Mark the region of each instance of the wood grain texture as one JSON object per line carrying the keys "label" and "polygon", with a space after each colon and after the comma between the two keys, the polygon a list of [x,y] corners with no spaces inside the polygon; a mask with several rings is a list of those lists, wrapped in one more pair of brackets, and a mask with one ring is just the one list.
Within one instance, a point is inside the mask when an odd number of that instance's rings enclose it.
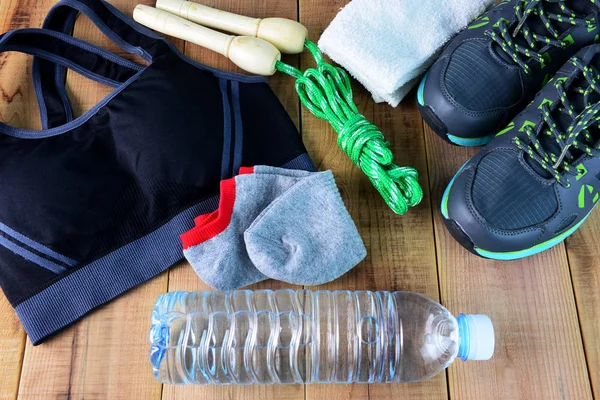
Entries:
{"label": "wood grain texture", "polygon": [[480,258],[469,253],[454,240],[444,227],[439,209],[442,194],[449,180],[465,161],[478,150],[461,148],[447,144],[426,127],[426,138],[433,205],[442,303],[454,313],[485,313],[491,317],[496,330],[496,350],[490,362],[456,362],[449,369],[450,399],[592,399],[580,334],[574,298],[564,246],[560,245],[539,255],[512,262],[499,262]]}
{"label": "wood grain texture", "polygon": [[596,210],[586,221],[566,242],[570,267],[584,343],[588,367],[594,395],[596,399],[600,399],[600,263],[597,240],[600,234],[600,214]]}
{"label": "wood grain texture", "polygon": [[[149,318],[154,299],[167,289],[167,273],[163,274],[130,291],[90,314],[41,346],[34,347],[27,342],[18,399],[129,399],[140,398],[152,400],[161,398],[161,385],[154,380],[148,358],[148,342]],[[99,102],[114,89],[94,82],[70,71],[67,74],[67,88],[76,117]],[[98,45],[127,58],[134,59],[121,50],[107,38],[85,16],[80,16],[75,25],[74,36]],[[118,0],[111,3],[130,16],[138,0]],[[50,5],[40,10],[42,16],[46,14]]]}
{"label": "wood grain texture", "polygon": [[[441,141],[422,123],[414,104],[414,92],[397,108],[375,104],[361,86],[353,84],[358,109],[383,130],[400,164],[417,167],[425,194],[424,202],[404,216],[394,216],[360,170],[338,149],[333,129],[300,106],[291,78],[279,73],[268,80],[301,132],[309,153],[320,169],[332,169],[344,200],[366,244],[368,256],[356,269],[322,289],[412,290],[440,300],[452,313],[489,313],[496,327],[497,350],[491,362],[456,362],[447,372],[421,384],[379,385],[350,385],[190,387],[160,385],[154,381],[148,359],[148,321],[155,298],[168,290],[210,290],[185,262],[102,307],[40,346],[34,347],[27,341],[20,323],[4,296],[0,294],[0,315],[4,316],[0,331],[0,399],[197,399],[367,399],[567,399],[584,400],[600,397],[600,274],[596,239],[600,233],[600,217],[594,215],[564,244],[532,258],[514,262],[495,262],[474,257],[456,243],[443,226],[439,209],[442,192],[458,168],[477,150],[453,147]],[[30,76],[31,57],[13,53],[0,53],[0,120],[18,127],[40,129],[39,115]],[[315,41],[346,0],[202,0],[202,4],[257,17],[281,16],[301,20],[310,30],[309,38]],[[26,26],[39,27],[54,0],[0,0],[0,27],[3,31]],[[112,90],[69,71],[67,88],[77,115],[83,113]],[[242,72],[222,56],[176,40],[178,47],[194,60],[226,70]],[[112,44],[85,18],[79,18],[74,35],[133,59]],[[129,16],[138,0],[109,0]],[[293,287],[268,280],[251,288],[276,288]],[[303,69],[314,65],[306,53],[300,58]],[[299,56],[284,56],[286,62],[299,66]]]}
{"label": "wood grain texture", "polygon": [[[359,84],[354,84],[353,89],[358,110],[380,128],[390,143],[398,164],[414,166],[420,173],[420,182],[425,191],[424,202],[403,216],[395,215],[388,207],[368,179],[337,145],[337,136],[328,123],[315,117],[305,108],[301,108],[303,138],[308,151],[320,170],[332,169],[345,203],[357,226],[367,248],[367,257],[361,264],[341,278],[320,288],[332,290],[338,289],[359,290],[404,290],[420,292],[434,299],[439,297],[431,208],[429,203],[427,169],[422,121],[413,101],[408,101],[395,109],[385,104],[375,105],[370,95]],[[361,398],[382,399],[447,399],[445,373],[421,384],[333,385],[307,385],[307,399],[357,399]],[[300,20],[309,30],[309,39],[315,41],[347,0],[299,0]],[[314,66],[314,60],[306,51],[301,58],[302,70]]]}
{"label": "wood grain texture", "polygon": [[3,317],[3,321],[0,327],[0,400],[12,400],[16,398],[18,389],[23,355],[25,343],[25,333],[19,320],[5,296],[0,293],[0,313]]}

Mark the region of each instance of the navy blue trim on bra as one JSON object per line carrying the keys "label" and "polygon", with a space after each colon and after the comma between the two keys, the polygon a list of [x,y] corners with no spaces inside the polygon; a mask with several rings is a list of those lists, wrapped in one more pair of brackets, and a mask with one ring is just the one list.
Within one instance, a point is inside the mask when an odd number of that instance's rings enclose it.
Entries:
{"label": "navy blue trim on bra", "polygon": [[219,84],[222,97],[223,119],[223,148],[221,160],[222,160],[221,169],[221,180],[225,179],[229,177],[229,169],[232,140],[231,134],[232,132],[231,109],[229,101],[228,88],[228,81],[220,78]]}
{"label": "navy blue trim on bra", "polygon": [[0,222],[0,232],[1,232],[9,236],[31,248],[44,255],[55,260],[63,263],[69,266],[75,266],[78,262],[75,260],[58,253],[26,236],[18,232],[6,225]]}
{"label": "navy blue trim on bra", "polygon": [[237,81],[231,81],[231,92],[234,120],[234,141],[233,164],[232,163],[233,174],[237,174],[241,166],[242,162],[243,140],[243,124],[241,112],[239,84]]}
{"label": "navy blue trim on bra", "polygon": [[313,162],[307,153],[304,153],[287,162],[280,166],[280,168],[292,169],[296,169],[303,170],[316,173],[317,169]]}
{"label": "navy blue trim on bra", "polygon": [[[55,74],[54,78],[55,84],[64,108],[66,116],[66,122],[69,122],[73,120],[73,112],[71,104],[67,93],[66,86],[66,73],[63,68],[56,64],[55,69]],[[65,22],[65,29],[62,33],[66,33],[74,28],[75,23],[77,16],[74,12]],[[44,129],[48,128],[47,124]],[[112,54],[108,50],[107,53]]]}
{"label": "navy blue trim on bra", "polygon": [[41,121],[42,129],[44,130],[48,129],[48,114],[46,104],[42,93],[41,82],[41,75],[39,67],[39,59],[34,58],[32,68],[32,76],[34,88],[36,95]]}
{"label": "navy blue trim on bra", "polygon": [[17,243],[10,240],[4,236],[0,234],[0,246],[4,247],[10,251],[39,266],[55,273],[58,274],[66,271],[66,268],[39,255],[29,250],[25,247],[21,246]]}
{"label": "navy blue trim on bra", "polygon": [[54,76],[55,81],[58,85],[56,86],[59,88],[58,92],[64,107],[66,115],[66,121],[69,122],[73,120],[73,112],[71,104],[67,94],[66,87],[63,83],[63,79],[65,79],[63,68],[56,68],[55,73],[55,78]]}

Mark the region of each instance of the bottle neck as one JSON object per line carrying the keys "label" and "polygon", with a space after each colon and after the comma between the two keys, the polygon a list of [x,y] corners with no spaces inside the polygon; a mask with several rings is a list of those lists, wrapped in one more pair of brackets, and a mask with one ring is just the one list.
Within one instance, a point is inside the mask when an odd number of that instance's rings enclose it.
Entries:
{"label": "bottle neck", "polygon": [[457,357],[464,361],[468,360],[470,349],[470,338],[469,325],[465,314],[460,314],[457,318],[459,338],[459,346],[458,353]]}

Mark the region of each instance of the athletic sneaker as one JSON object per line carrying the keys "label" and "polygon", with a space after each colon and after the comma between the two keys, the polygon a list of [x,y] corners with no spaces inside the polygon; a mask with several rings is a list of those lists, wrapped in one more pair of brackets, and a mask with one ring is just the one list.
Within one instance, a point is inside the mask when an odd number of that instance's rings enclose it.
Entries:
{"label": "athletic sneaker", "polygon": [[453,39],[422,80],[418,92],[418,103],[423,118],[436,133],[446,140],[457,145],[470,146],[483,145],[492,139],[495,132],[514,118],[564,63],[580,49],[597,41],[600,31],[598,17],[600,0],[504,0],[475,21]]}
{"label": "athletic sneaker", "polygon": [[600,43],[583,48],[559,70],[553,79],[544,86],[531,103],[486,146],[462,167],[450,183],[443,195],[441,209],[447,228],[462,245],[474,253],[487,258],[506,260],[521,258],[543,251],[559,243],[579,227],[594,208],[600,197]]}

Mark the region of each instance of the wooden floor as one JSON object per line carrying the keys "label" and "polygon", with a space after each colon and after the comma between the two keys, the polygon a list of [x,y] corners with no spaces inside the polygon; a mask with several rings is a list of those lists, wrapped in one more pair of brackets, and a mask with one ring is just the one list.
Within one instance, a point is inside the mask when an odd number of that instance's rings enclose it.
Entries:
{"label": "wooden floor", "polygon": [[[279,74],[269,81],[299,128],[309,152],[319,168],[333,170],[344,199],[369,251],[366,260],[344,277],[321,288],[334,289],[407,290],[423,293],[442,302],[452,313],[487,313],[496,326],[496,352],[491,362],[457,362],[445,372],[422,384],[216,387],[186,387],[162,386],[154,381],[150,368],[148,339],[149,319],[155,298],[166,291],[207,289],[188,265],[182,263],[96,311],[41,346],[32,347],[8,301],[0,294],[0,399],[264,399],[285,400],[308,399],[557,399],[600,399],[600,260],[597,255],[600,239],[600,212],[596,212],[567,242],[534,257],[512,262],[495,262],[477,258],[460,247],[445,230],[440,217],[439,205],[443,190],[455,171],[478,150],[453,147],[440,140],[422,121],[415,106],[414,93],[397,108],[375,104],[362,88],[355,84],[356,101],[362,113],[379,126],[390,141],[399,164],[417,167],[425,196],[421,204],[404,216],[395,216],[362,174],[337,147],[335,134],[328,125],[300,107],[291,79]],[[30,57],[6,52],[0,56],[0,119],[14,126],[40,129],[30,74]],[[277,16],[297,19],[306,25],[315,41],[346,0],[201,0],[204,4],[259,17]],[[0,0],[0,30],[39,26],[54,0]],[[68,73],[70,95],[79,112],[88,109],[105,96],[110,89],[90,82],[75,73]],[[206,64],[234,71],[231,63],[212,53],[179,41],[177,45],[190,57]],[[85,18],[78,19],[74,35],[123,54]],[[138,0],[111,0],[120,9],[130,16]],[[305,67],[311,65],[308,56],[287,57],[287,61]],[[279,288],[285,285],[264,281],[255,288]]]}

